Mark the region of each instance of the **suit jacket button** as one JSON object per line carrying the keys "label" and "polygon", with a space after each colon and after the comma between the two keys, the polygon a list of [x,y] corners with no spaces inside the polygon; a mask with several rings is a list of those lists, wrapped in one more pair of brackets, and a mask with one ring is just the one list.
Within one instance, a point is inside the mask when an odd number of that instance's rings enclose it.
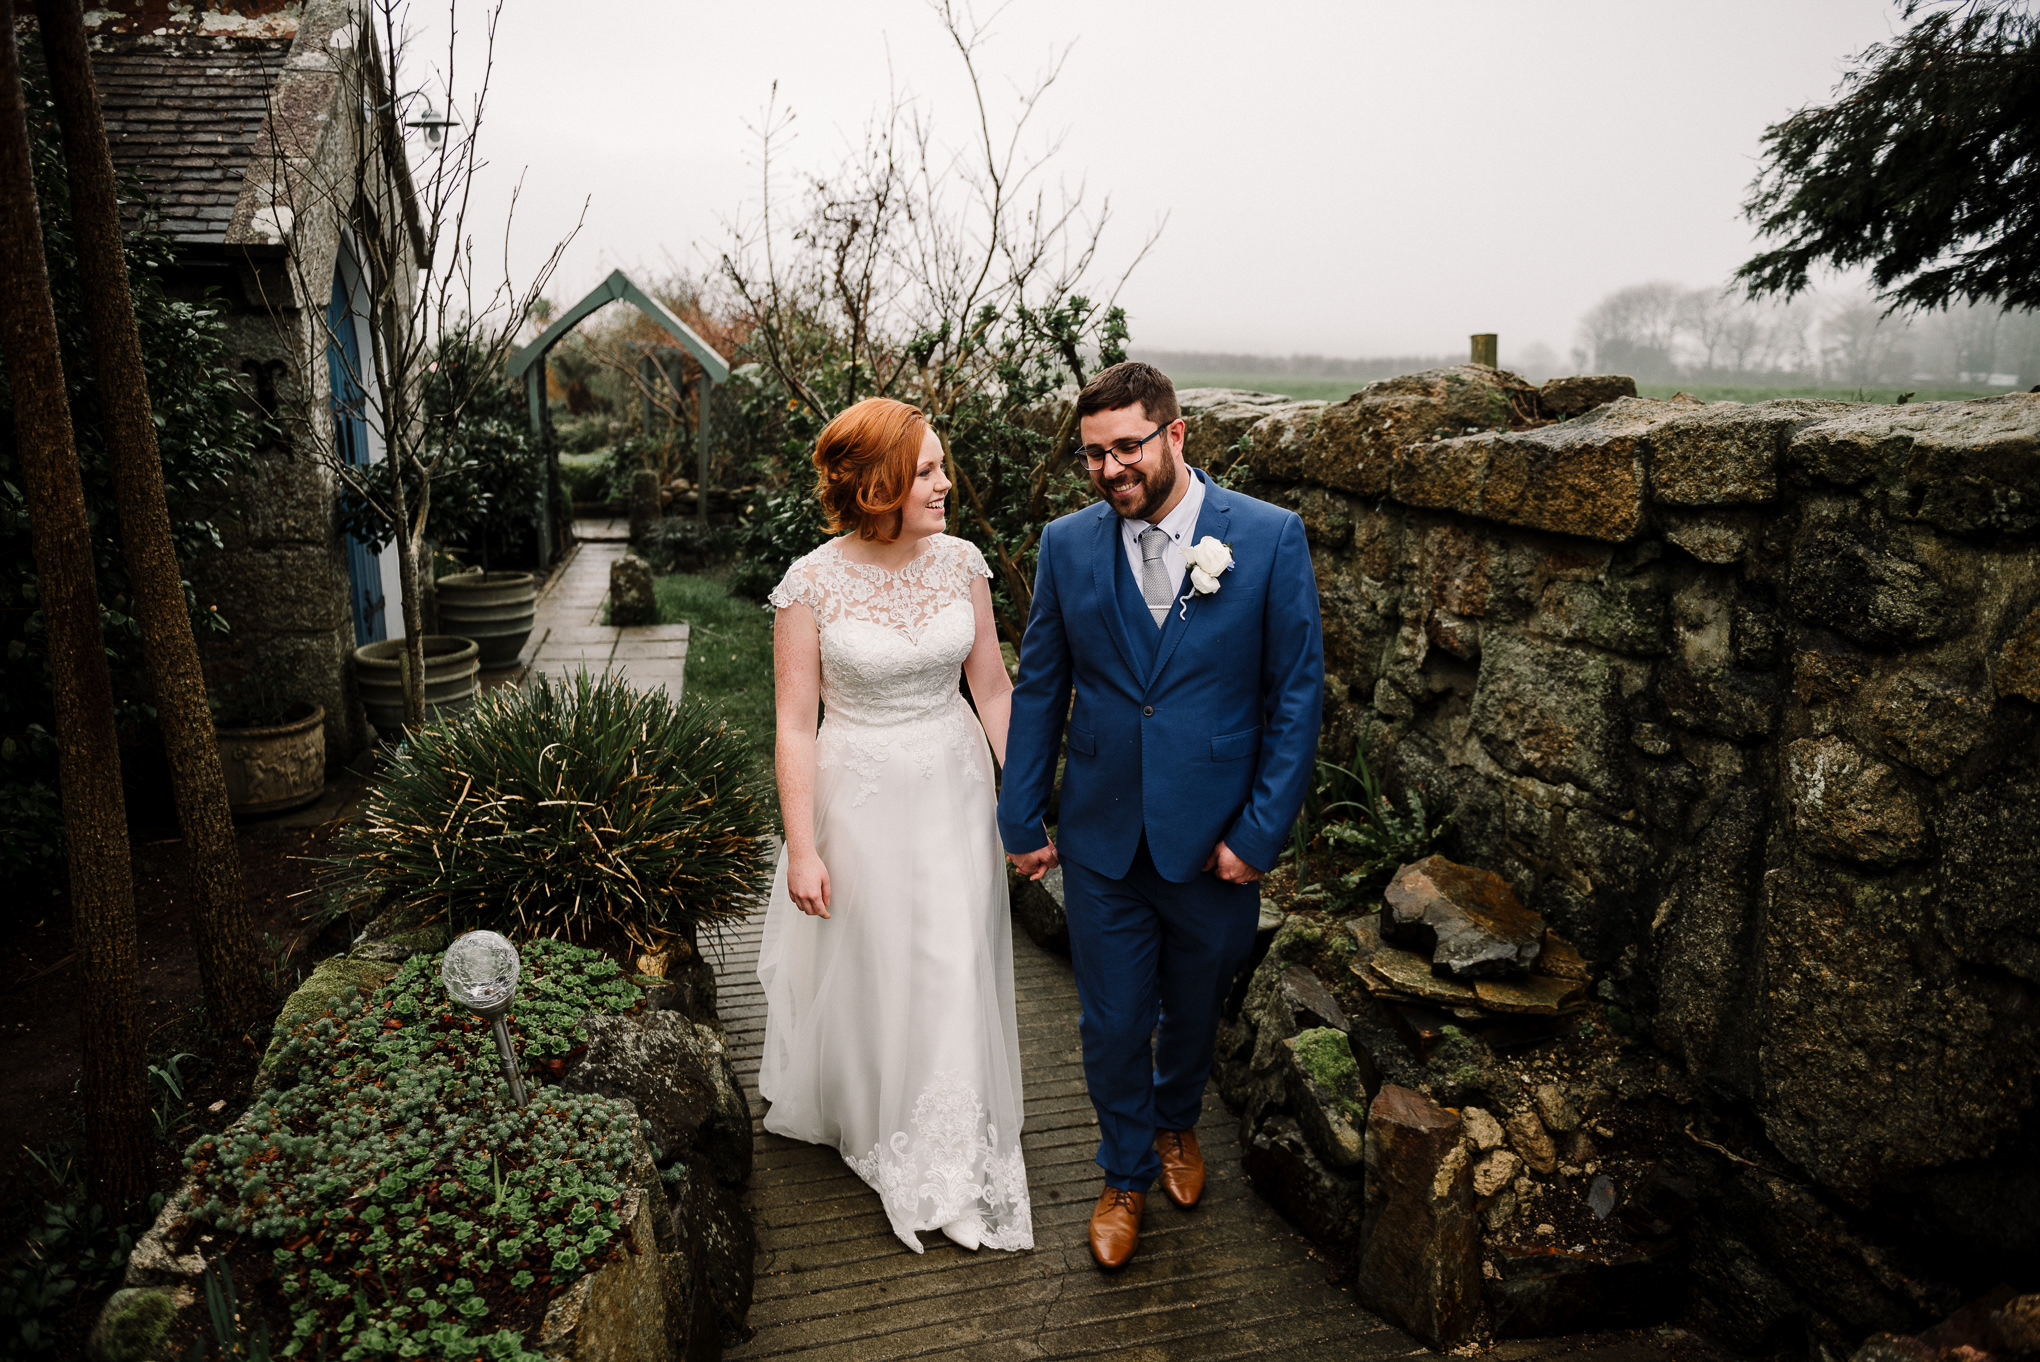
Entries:
{"label": "suit jacket button", "polygon": [[1145,706],[1143,709],[1144,716],[1148,717],[1152,717],[1155,712],[1153,706]]}

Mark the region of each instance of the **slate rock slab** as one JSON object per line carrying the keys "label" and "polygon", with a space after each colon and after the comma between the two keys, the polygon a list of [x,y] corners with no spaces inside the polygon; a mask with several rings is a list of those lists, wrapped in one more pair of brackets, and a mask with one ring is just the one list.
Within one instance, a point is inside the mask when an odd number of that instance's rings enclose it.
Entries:
{"label": "slate rock slab", "polygon": [[1365,1139],[1365,1204],[1357,1282],[1367,1306],[1436,1349],[1448,1348],[1468,1337],[1481,1321],[1481,1277],[1472,1165],[1460,1118],[1414,1090],[1385,1084],[1369,1109]]}
{"label": "slate rock slab", "polygon": [[1401,868],[1388,888],[1380,928],[1384,940],[1407,949],[1429,950],[1435,971],[1466,979],[1515,977],[1528,973],[1541,953],[1546,928],[1542,916],[1523,907],[1506,881],[1491,872],[1432,856]]}
{"label": "slate rock slab", "polygon": [[749,1108],[719,1031],[676,1012],[658,1011],[635,1016],[590,1016],[582,1022],[588,1033],[588,1051],[561,1082],[565,1089],[630,1100],[651,1127],[648,1137],[662,1167],[688,1156],[700,1156],[729,1186],[741,1186],[753,1168]]}
{"label": "slate rock slab", "polygon": [[1241,1167],[1254,1188],[1305,1235],[1329,1243],[1350,1242],[1361,1224],[1362,1190],[1358,1177],[1346,1177],[1326,1167],[1313,1150],[1295,1118],[1280,1113],[1261,1123],[1244,1143]]}
{"label": "slate rock slab", "polygon": [[1529,1337],[1617,1327],[1634,1327],[1670,1318],[1683,1302],[1683,1282],[1676,1253],[1655,1244],[1618,1257],[1604,1258],[1547,1247],[1500,1245],[1493,1254],[1498,1276],[1485,1285],[1496,1338]]}

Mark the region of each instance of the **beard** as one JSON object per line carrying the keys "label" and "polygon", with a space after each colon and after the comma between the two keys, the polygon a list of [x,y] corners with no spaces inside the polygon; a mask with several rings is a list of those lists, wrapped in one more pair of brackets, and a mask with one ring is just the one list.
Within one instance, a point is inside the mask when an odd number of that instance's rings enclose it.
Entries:
{"label": "beard", "polygon": [[1111,498],[1103,469],[1093,477],[1094,485],[1119,517],[1128,520],[1147,520],[1166,503],[1176,488],[1178,477],[1174,459],[1164,457],[1157,460],[1152,474],[1146,464],[1117,469],[1112,482],[1130,479],[1139,484],[1142,490],[1137,500],[1125,508]]}

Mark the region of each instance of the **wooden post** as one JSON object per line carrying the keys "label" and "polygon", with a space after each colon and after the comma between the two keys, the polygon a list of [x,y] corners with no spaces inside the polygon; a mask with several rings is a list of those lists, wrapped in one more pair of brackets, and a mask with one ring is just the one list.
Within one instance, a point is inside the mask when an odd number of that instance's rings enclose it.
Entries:
{"label": "wooden post", "polygon": [[709,432],[713,385],[713,380],[704,365],[699,382],[699,406],[697,424],[697,470],[696,489],[698,526],[705,533],[708,527]]}
{"label": "wooden post", "polygon": [[653,431],[654,409],[652,390],[658,371],[650,354],[641,357],[639,371],[641,395],[642,429],[645,437],[649,440]]}
{"label": "wooden post", "polygon": [[1494,333],[1480,333],[1471,335],[1471,363],[1498,368],[1498,336]]}

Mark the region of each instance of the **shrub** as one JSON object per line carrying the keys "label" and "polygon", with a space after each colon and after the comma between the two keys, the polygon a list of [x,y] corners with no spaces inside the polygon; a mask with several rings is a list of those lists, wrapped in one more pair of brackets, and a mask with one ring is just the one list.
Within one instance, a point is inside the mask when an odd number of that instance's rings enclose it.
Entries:
{"label": "shrub", "polygon": [[698,573],[714,565],[729,561],[735,550],[737,527],[728,525],[711,525],[705,528],[692,516],[663,519],[637,548],[657,573]]}
{"label": "shrub", "polygon": [[[468,392],[463,370],[487,361],[472,333],[454,333],[442,339],[421,390],[425,418],[423,448],[431,458],[447,452],[434,476],[426,530],[427,536],[484,567],[536,561],[539,499],[545,480],[545,461],[540,444],[530,431],[525,396],[508,383],[484,383]],[[351,486],[340,489],[339,503],[341,527],[376,551],[391,541],[394,531],[377,506],[389,504],[396,464],[385,458],[358,474],[374,497],[373,501]],[[405,468],[408,503],[415,507],[424,487],[414,465]]]}
{"label": "shrub", "polygon": [[[488,1024],[445,999],[437,977],[439,954],[415,955],[389,984],[368,997],[350,990],[320,1014],[298,1018],[286,1041],[280,1070],[289,1085],[265,1091],[231,1131],[195,1142],[186,1153],[197,1182],[193,1218],[268,1249],[267,1271],[256,1281],[243,1263],[243,1290],[254,1299],[285,1300],[291,1327],[281,1355],[537,1358],[522,1345],[552,1295],[621,1251],[621,1198],[634,1151],[627,1102],[537,1085],[524,1109],[507,1102]],[[558,1072],[586,1041],[578,1022],[592,1011],[624,1014],[642,1003],[641,991],[611,960],[584,948],[541,939],[524,945],[519,996],[505,1019],[527,1068],[539,1081]]]}
{"label": "shrub", "polygon": [[768,492],[760,491],[744,509],[744,515],[737,532],[737,548],[740,560],[731,582],[732,592],[761,602],[780,581],[789,565],[828,539],[819,500],[815,494],[813,477],[793,477],[787,486]]}
{"label": "shrub", "polygon": [[657,949],[667,938],[740,917],[763,890],[769,873],[764,840],[773,830],[770,804],[752,780],[747,744],[716,709],[584,673],[566,683],[535,675],[524,688],[492,691],[465,713],[419,730],[370,790],[364,817],[340,833],[334,871],[353,893],[462,926],[488,926],[520,938],[544,935],[576,940],[618,929],[644,949]]}
{"label": "shrub", "polygon": [[559,463],[561,480],[569,500],[575,502],[603,502],[609,500],[609,465],[606,457],[562,455]]}

